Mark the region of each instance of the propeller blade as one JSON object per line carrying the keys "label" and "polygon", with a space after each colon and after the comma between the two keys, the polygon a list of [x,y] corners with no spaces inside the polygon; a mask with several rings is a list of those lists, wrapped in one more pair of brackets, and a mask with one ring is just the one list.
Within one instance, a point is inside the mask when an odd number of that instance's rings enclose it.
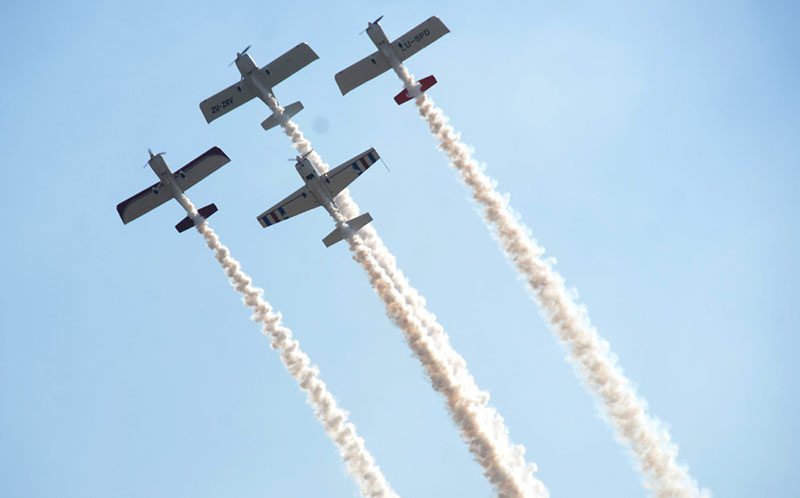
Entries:
{"label": "propeller blade", "polygon": [[382,14],[381,16],[371,23],[368,22],[368,27],[361,31],[359,34],[360,35],[366,32],[368,28],[372,26],[370,25],[376,24],[384,17]]}
{"label": "propeller blade", "polygon": [[241,52],[237,52],[237,55],[235,59],[229,65],[229,67],[233,65],[241,56],[245,55],[247,51],[251,48],[251,45],[249,45]]}

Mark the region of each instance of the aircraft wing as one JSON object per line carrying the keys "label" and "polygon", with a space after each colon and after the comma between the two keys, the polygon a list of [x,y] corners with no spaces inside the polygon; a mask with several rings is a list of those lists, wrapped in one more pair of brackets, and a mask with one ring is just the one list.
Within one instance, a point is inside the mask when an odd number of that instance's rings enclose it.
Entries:
{"label": "aircraft wing", "polygon": [[[124,224],[126,224],[161,205],[174,197],[173,190],[168,186],[160,182],[155,184],[117,205],[117,210]],[[230,161],[223,151],[217,147],[213,147],[173,174],[173,178],[181,190],[186,190]]]}
{"label": "aircraft wing", "polygon": [[200,181],[208,176],[230,161],[229,157],[218,147],[213,147],[189,163],[173,173],[174,180],[180,189],[185,191],[196,184]]}
{"label": "aircraft wing", "polygon": [[258,70],[265,72],[268,77],[268,85],[272,88],[307,65],[320,57],[305,43],[301,43]]}
{"label": "aircraft wing", "polygon": [[433,16],[392,42],[395,53],[400,60],[404,61],[421,50],[446,34],[450,32],[438,17]]}
{"label": "aircraft wing", "polygon": [[356,156],[321,176],[333,197],[337,195],[380,158],[380,156],[374,148],[370,149]]}
{"label": "aircraft wing", "polygon": [[200,109],[208,123],[249,101],[255,97],[255,93],[244,82],[240,80],[211,97],[206,99],[200,103]]}
{"label": "aircraft wing", "polygon": [[378,52],[377,51],[336,74],[335,79],[343,95],[364,83],[387,71],[390,67],[388,60]]}
{"label": "aircraft wing", "polygon": [[257,218],[262,227],[267,227],[284,220],[302,213],[320,205],[305,185],[278,203],[259,215]]}
{"label": "aircraft wing", "polygon": [[117,205],[117,211],[124,224],[126,224],[168,201],[174,197],[173,193],[169,187],[165,186],[160,183],[156,183]]}

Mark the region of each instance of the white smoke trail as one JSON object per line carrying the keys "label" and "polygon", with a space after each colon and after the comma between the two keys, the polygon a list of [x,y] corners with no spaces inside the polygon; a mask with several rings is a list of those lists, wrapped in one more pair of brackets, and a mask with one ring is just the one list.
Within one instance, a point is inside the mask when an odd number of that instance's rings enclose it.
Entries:
{"label": "white smoke trail", "polygon": [[[427,372],[434,388],[445,396],[449,410],[473,456],[483,468],[485,477],[495,486],[499,497],[532,497],[543,498],[548,496],[546,487],[532,475],[537,469],[536,464],[527,464],[524,458],[525,448],[511,443],[503,419],[489,403],[489,395],[479,389],[467,369],[465,360],[451,347],[448,337],[434,315],[426,309],[424,300],[397,267],[395,258],[388,250],[372,226],[368,225],[360,230],[349,241],[353,257],[365,270],[375,291],[384,303],[389,317],[402,330],[409,345]],[[320,173],[331,169],[313,149],[296,124],[283,114],[283,109],[272,96],[264,101],[278,117],[282,128],[300,154],[310,153],[309,158]],[[359,208],[350,196],[347,189],[335,198],[342,216],[336,218],[338,225],[359,214]]]}
{"label": "white smoke trail", "polygon": [[700,490],[685,466],[677,463],[677,447],[672,443],[670,434],[658,421],[648,414],[646,402],[640,398],[618,365],[607,341],[601,338],[590,322],[585,307],[576,304],[564,284],[564,279],[552,268],[551,261],[542,258],[544,251],[508,205],[508,198],[495,190],[496,182],[485,173],[483,167],[472,158],[472,150],[462,142],[441,110],[434,105],[432,99],[421,93],[415,79],[391,53],[392,67],[415,100],[419,113],[439,142],[439,148],[445,152],[465,183],[471,188],[473,197],[484,209],[484,217],[490,229],[494,230],[504,252],[524,277],[555,331],[571,353],[571,359],[585,379],[590,389],[602,402],[607,417],[616,428],[618,438],[632,450],[638,461],[639,469],[645,479],[645,486],[659,498],[711,496],[707,490]]}
{"label": "white smoke trail", "polygon": [[353,424],[347,421],[348,413],[339,407],[335,399],[319,376],[319,369],[311,364],[310,359],[300,348],[299,342],[293,339],[291,330],[282,324],[282,314],[274,311],[271,305],[262,298],[263,290],[251,285],[251,278],[242,271],[239,263],[231,257],[229,249],[220,242],[218,237],[184,194],[176,191],[176,198],[187,212],[204,238],[208,247],[214,251],[215,257],[230,279],[232,285],[242,296],[243,302],[255,312],[251,319],[262,324],[262,333],[270,337],[271,347],[279,352],[283,364],[307,395],[307,401],[314,409],[315,415],[324,427],[327,434],[337,447],[349,473],[356,481],[364,498],[400,498],[392,489],[371,455],[365,447],[363,438],[359,437]]}

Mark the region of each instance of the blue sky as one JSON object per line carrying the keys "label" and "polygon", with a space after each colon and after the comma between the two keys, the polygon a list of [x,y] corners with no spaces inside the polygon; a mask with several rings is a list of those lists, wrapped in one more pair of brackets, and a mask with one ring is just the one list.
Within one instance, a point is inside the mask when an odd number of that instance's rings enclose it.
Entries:
{"label": "blue sky", "polygon": [[306,108],[295,119],[322,157],[333,166],[374,145],[391,169],[372,168],[350,190],[441,322],[506,421],[513,441],[526,446],[552,496],[645,496],[638,477],[527,294],[413,108],[393,103],[400,81],[388,73],[342,98],[332,75],[373,50],[369,39],[357,33],[380,14],[389,37],[398,36],[435,13],[452,32],[407,62],[411,72],[440,80],[429,92],[484,163],[582,301],[652,409],[669,427],[692,474],[718,496],[792,496],[798,458],[798,259],[798,7],[791,2],[489,3],[481,2],[352,2],[321,5],[179,2],[2,4],[0,14],[3,119],[0,123],[4,225],[0,331],[0,494],[7,497],[84,496],[355,496],[356,488],[309,407],[196,233],[176,234],[172,226],[184,215],[174,202],[124,227],[113,206],[154,181],[145,149],[164,150],[173,170],[217,144],[233,161],[188,193],[196,204],[220,206],[210,224],[284,317],[353,421],[396,491],[406,497],[489,496],[491,491],[412,355],[343,244],[326,250],[320,240],[333,227],[321,210],[264,230],[254,217],[299,185],[287,137],[260,129],[267,107],[253,102],[207,126],[197,104],[239,77],[228,64],[245,45],[261,66],[304,40],[321,58],[274,89],[283,104],[301,99]]}

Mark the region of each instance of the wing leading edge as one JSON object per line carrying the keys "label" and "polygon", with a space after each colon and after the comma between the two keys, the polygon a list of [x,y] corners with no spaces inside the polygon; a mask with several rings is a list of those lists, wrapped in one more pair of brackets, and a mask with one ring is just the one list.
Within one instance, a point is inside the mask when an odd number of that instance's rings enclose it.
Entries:
{"label": "wing leading edge", "polygon": [[320,58],[307,43],[301,43],[258,70],[264,72],[267,76],[267,83],[270,87],[274,87],[307,65]]}
{"label": "wing leading edge", "polygon": [[306,185],[294,192],[278,203],[256,217],[263,228],[265,228],[274,224],[312,209],[320,205],[319,203],[308,190]]}
{"label": "wing leading edge", "polygon": [[380,158],[375,148],[371,148],[366,151],[354,157],[326,173],[322,177],[328,189],[333,197],[337,195]]}
{"label": "wing leading edge", "polygon": [[343,96],[344,95],[364,83],[387,71],[390,67],[388,60],[378,52],[374,52],[363,59],[336,74],[335,79]]}
{"label": "wing leading edge", "polygon": [[256,94],[245,82],[240,80],[209,98],[206,99],[200,103],[200,109],[208,124],[211,122],[254,98]]}
{"label": "wing leading edge", "polygon": [[443,36],[450,32],[438,17],[433,16],[428,19],[391,43],[399,60],[404,61]]}

